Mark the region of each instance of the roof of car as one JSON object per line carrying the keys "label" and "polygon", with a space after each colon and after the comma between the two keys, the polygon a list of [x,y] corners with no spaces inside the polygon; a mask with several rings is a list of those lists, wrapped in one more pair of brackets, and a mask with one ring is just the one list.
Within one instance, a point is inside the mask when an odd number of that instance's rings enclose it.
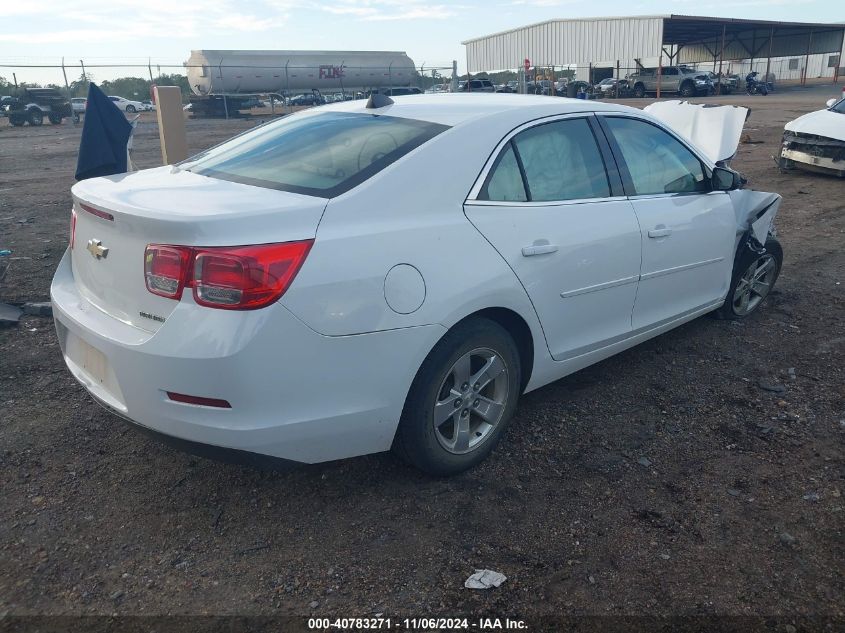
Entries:
{"label": "roof of car", "polygon": [[331,111],[386,115],[432,122],[451,126],[488,117],[512,117],[517,111],[524,120],[557,114],[597,111],[632,111],[631,107],[595,101],[544,96],[495,93],[446,93],[442,94],[427,94],[393,97],[394,104],[378,109],[368,109],[364,100],[336,103],[321,107],[318,111]]}

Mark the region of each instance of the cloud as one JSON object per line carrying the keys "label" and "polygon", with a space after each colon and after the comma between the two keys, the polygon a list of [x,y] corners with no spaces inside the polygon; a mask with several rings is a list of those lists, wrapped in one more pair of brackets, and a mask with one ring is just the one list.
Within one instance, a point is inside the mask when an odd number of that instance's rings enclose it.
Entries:
{"label": "cloud", "polygon": [[342,0],[338,3],[320,6],[321,10],[337,15],[348,15],[364,21],[390,21],[431,19],[440,20],[456,16],[458,12],[466,7],[459,5],[448,5],[442,4],[432,5],[420,0]]}

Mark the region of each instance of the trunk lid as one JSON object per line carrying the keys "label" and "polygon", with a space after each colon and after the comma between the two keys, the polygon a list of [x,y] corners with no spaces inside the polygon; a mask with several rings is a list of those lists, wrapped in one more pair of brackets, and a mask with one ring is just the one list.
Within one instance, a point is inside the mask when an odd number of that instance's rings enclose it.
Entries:
{"label": "trunk lid", "polygon": [[154,169],[79,182],[72,189],[76,226],[71,260],[76,285],[81,295],[97,308],[115,318],[149,332],[155,332],[178,305],[177,301],[152,294],[146,288],[144,276],[144,251],[150,243],[190,246],[235,246],[284,242],[314,238],[321,217],[327,203],[326,199],[268,189],[215,179],[167,166]]}

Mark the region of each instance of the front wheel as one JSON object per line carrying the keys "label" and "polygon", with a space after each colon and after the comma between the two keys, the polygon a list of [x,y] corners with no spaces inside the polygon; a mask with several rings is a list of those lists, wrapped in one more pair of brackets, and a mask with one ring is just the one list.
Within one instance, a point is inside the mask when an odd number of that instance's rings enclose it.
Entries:
{"label": "front wheel", "polygon": [[62,118],[60,115],[54,114],[50,113],[52,114],[47,115],[49,120],[52,125],[60,125],[62,122]]}
{"label": "front wheel", "polygon": [[129,113],[136,113],[136,109],[134,106],[130,105],[129,104],[126,108],[126,112]]}
{"label": "front wheel", "polygon": [[645,89],[643,84],[637,84],[634,88],[634,96],[637,98],[643,98],[645,95]]}
{"label": "front wheel", "polygon": [[687,98],[695,96],[695,88],[693,84],[687,82],[681,86],[680,95]]}
{"label": "front wheel", "polygon": [[501,437],[516,408],[521,384],[521,369],[518,349],[509,333],[495,322],[479,318],[459,324],[447,333],[428,355],[413,381],[392,448],[401,458],[427,473],[440,476],[455,474],[475,466],[489,455]]}
{"label": "front wheel", "polygon": [[43,123],[44,115],[40,110],[34,109],[29,112],[28,120],[31,126],[41,126]]}
{"label": "front wheel", "polygon": [[748,248],[744,244],[739,247],[745,249],[736,259],[730,287],[725,303],[716,312],[717,317],[732,320],[739,320],[748,316],[758,308],[771,291],[779,275],[782,266],[783,252],[780,244],[774,237],[769,237],[766,242],[764,252],[760,254]]}

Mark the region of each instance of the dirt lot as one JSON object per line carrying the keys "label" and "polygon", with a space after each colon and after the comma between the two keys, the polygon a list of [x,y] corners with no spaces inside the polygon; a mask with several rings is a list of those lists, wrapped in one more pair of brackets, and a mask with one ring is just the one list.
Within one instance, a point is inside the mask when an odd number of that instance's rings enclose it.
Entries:
{"label": "dirt lot", "polygon": [[[185,455],[153,441],[95,405],[64,368],[50,318],[26,317],[16,329],[0,330],[0,614],[130,614],[509,615],[769,615],[800,622],[814,614],[845,618],[845,309],[845,182],[824,176],[778,172],[773,161],[784,122],[819,107],[839,90],[829,87],[757,97],[724,97],[754,108],[747,128],[754,144],[742,144],[735,164],[755,188],[782,193],[784,201],[777,225],[786,256],[778,288],[759,312],[742,324],[703,318],[524,397],[513,425],[491,459],[471,472],[444,481],[423,476],[383,454],[282,473],[231,466]],[[11,248],[16,258],[0,293],[2,302],[47,300],[50,277],[67,243],[69,199],[81,126],[13,128],[0,124],[0,248]],[[189,145],[199,151],[258,122],[189,121]],[[137,132],[135,159],[144,168],[160,161],[155,118],[146,113]],[[499,570],[509,578],[498,590],[470,591],[462,583],[477,568]]]}

